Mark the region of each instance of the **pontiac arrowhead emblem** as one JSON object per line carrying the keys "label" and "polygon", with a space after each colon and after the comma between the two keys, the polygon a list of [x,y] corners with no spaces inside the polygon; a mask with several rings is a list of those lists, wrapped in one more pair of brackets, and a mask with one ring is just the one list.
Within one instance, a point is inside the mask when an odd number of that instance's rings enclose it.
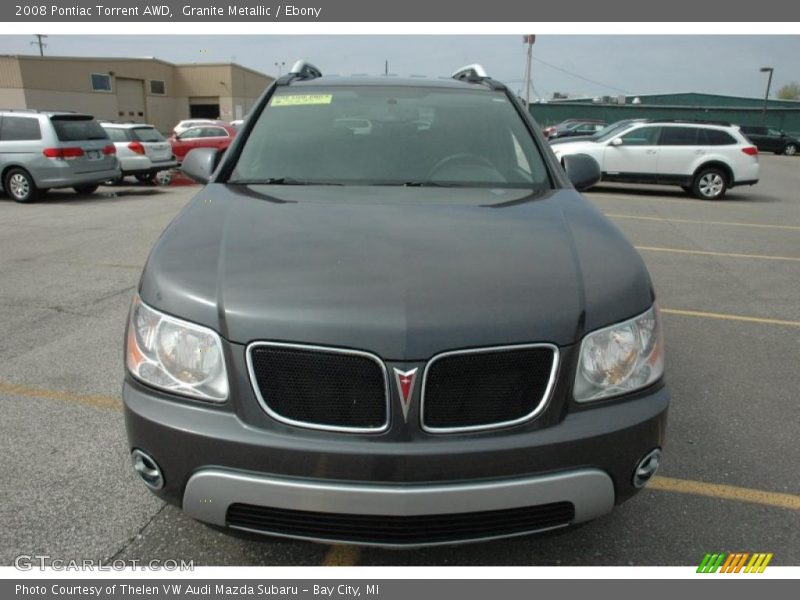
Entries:
{"label": "pontiac arrowhead emblem", "polygon": [[418,368],[407,371],[402,371],[396,368],[393,368],[394,373],[401,402],[401,406],[403,411],[404,421],[407,422],[407,417],[410,405],[410,401],[412,396],[415,380]]}

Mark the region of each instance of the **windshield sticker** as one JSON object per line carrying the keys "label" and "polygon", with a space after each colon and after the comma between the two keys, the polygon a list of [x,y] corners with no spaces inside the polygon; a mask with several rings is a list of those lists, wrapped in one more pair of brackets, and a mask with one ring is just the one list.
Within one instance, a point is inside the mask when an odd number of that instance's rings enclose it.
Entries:
{"label": "windshield sticker", "polygon": [[332,94],[306,94],[304,95],[285,95],[274,97],[271,102],[271,106],[292,106],[315,105],[326,105],[331,103],[332,99]]}

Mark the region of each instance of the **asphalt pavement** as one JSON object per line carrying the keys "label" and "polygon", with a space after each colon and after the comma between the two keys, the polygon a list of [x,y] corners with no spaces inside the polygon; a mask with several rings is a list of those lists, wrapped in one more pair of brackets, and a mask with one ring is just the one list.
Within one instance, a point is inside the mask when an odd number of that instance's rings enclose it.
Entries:
{"label": "asphalt pavement", "polygon": [[586,195],[639,249],[650,270],[664,316],[668,376],[672,397],[664,464],[654,484],[604,518],[567,531],[488,543],[403,551],[231,537],[193,521],[151,495],[132,473],[121,411],[122,335],[128,306],[150,248],[169,221],[196,192],[193,186],[153,187],[131,185],[104,187],[90,197],[54,190],[38,203],[22,206],[0,195],[0,496],[0,564],[11,564],[19,554],[45,554],[58,559],[185,559],[200,565],[696,565],[707,551],[772,552],[772,565],[800,565],[800,504],[798,395],[800,380],[800,158],[762,155],[762,180],[757,186],[731,190],[724,201],[706,202],[688,197],[678,188],[600,185]]}

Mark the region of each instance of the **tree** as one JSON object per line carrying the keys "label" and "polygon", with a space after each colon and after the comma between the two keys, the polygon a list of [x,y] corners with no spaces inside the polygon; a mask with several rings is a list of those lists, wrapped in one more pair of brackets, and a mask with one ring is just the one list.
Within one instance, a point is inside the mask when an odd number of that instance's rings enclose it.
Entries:
{"label": "tree", "polygon": [[778,90],[777,95],[778,99],[789,100],[800,100],[800,83],[794,81],[784,85]]}

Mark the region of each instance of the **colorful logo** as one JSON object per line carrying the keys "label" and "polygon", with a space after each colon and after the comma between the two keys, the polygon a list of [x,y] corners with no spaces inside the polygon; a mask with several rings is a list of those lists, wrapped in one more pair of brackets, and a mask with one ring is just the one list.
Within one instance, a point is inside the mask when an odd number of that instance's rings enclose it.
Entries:
{"label": "colorful logo", "polygon": [[713,554],[707,553],[704,557],[697,569],[696,573],[763,573],[773,556],[773,553],[715,553]]}
{"label": "colorful logo", "polygon": [[400,369],[394,368],[394,373],[400,397],[404,419],[407,423],[407,418],[413,389],[418,368],[415,368],[408,371],[401,371]]}

